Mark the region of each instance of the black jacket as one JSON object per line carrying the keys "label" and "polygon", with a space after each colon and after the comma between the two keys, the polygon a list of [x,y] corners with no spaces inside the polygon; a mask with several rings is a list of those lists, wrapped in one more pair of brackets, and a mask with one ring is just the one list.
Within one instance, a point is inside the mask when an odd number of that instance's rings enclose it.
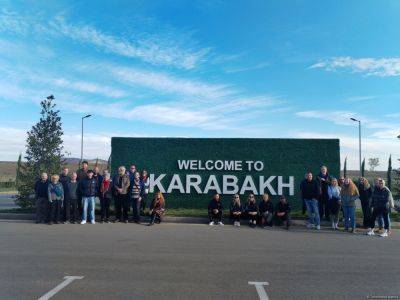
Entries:
{"label": "black jacket", "polygon": [[367,188],[362,184],[359,183],[358,185],[359,195],[360,201],[366,204],[369,204],[370,200],[371,199],[372,191],[371,187]]}
{"label": "black jacket", "polygon": [[59,182],[62,184],[64,192],[64,199],[69,198],[68,191],[68,185],[71,180],[72,179],[68,176],[63,174],[60,174],[59,177]]}
{"label": "black jacket", "polygon": [[94,178],[88,179],[90,178],[84,178],[80,184],[80,188],[81,194],[83,197],[93,197],[97,195],[98,193],[98,189],[97,180]]}
{"label": "black jacket", "polygon": [[291,208],[289,203],[288,202],[284,204],[280,201],[279,201],[277,209],[277,212],[286,212],[284,213],[289,214],[291,212]]}
{"label": "black jacket", "polygon": [[250,203],[252,202],[247,202],[245,206],[245,211],[246,213],[253,212],[257,212],[258,214],[258,206],[256,202]]}
{"label": "black jacket", "polygon": [[381,188],[379,188],[375,187],[372,194],[372,201],[371,205],[374,209],[375,208],[389,209],[390,203],[389,204],[390,193],[389,189],[385,187]]}
{"label": "black jacket", "polygon": [[39,180],[36,181],[34,189],[35,191],[35,197],[38,198],[48,198],[48,189],[49,181],[47,180],[43,182],[40,178]]}
{"label": "black jacket", "polygon": [[243,210],[243,208],[241,204],[240,205],[234,202],[232,202],[230,206],[230,213],[237,212],[242,212]]}
{"label": "black jacket", "polygon": [[272,202],[270,200],[266,202],[262,200],[259,204],[259,210],[260,214],[262,214],[266,212],[273,213],[274,211],[274,206]]}
{"label": "black jacket", "polygon": [[300,188],[302,195],[302,199],[306,199],[309,200],[313,199],[317,200],[319,197],[320,193],[320,189],[319,185],[317,181],[313,179],[310,181],[309,181],[306,179],[305,179],[301,182],[300,187]]}
{"label": "black jacket", "polygon": [[209,202],[208,209],[208,210],[212,210],[217,209],[221,211],[223,210],[223,206],[220,200],[218,201],[217,201],[214,199],[213,199]]}

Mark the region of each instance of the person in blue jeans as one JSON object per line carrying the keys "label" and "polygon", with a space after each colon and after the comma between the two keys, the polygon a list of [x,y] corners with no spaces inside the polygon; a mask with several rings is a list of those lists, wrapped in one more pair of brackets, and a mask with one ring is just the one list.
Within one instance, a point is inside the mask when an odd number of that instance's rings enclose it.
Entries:
{"label": "person in blue jeans", "polygon": [[344,230],[348,232],[351,227],[351,233],[354,233],[356,229],[355,211],[356,207],[355,201],[359,199],[359,193],[358,189],[352,180],[348,178],[345,178],[344,183],[341,189],[341,199],[344,215]]}
{"label": "person in blue jeans", "polygon": [[82,197],[82,203],[83,209],[81,225],[86,224],[87,218],[87,211],[89,210],[91,224],[95,224],[95,198],[98,192],[98,183],[97,179],[93,178],[93,172],[92,170],[88,170],[87,174],[87,178],[84,178],[80,186],[80,189]]}
{"label": "person in blue jeans", "polygon": [[313,179],[313,175],[310,171],[305,174],[305,179],[301,182],[300,187],[302,198],[306,206],[308,217],[308,222],[307,227],[310,228],[315,228],[320,231],[320,220],[318,203],[318,199],[320,195],[320,190],[319,185],[317,181]]}

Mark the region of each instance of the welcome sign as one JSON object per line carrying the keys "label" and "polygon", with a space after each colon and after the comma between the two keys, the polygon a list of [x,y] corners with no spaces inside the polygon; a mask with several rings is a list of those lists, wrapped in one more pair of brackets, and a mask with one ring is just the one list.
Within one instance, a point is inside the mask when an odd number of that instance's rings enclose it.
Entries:
{"label": "welcome sign", "polygon": [[327,165],[333,175],[338,176],[340,169],[339,140],[335,139],[287,139],[191,138],[123,138],[113,137],[112,142],[112,167],[115,172],[120,165],[128,166],[134,163],[139,170],[146,169],[150,175],[150,193],[161,191],[165,195],[168,207],[181,208],[205,208],[208,202],[214,193],[220,193],[224,202],[228,204],[234,194],[239,193],[244,201],[249,193],[260,195],[267,193],[277,200],[280,195],[285,195],[296,209],[300,206],[299,185],[307,169],[317,173],[321,164]]}

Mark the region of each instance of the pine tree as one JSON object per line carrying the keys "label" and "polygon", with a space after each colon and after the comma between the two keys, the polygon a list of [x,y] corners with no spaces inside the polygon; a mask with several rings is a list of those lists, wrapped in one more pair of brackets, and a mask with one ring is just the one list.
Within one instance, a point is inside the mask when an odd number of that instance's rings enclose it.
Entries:
{"label": "pine tree", "polygon": [[61,119],[59,115],[59,111],[55,109],[54,96],[50,95],[41,102],[41,117],[38,123],[33,126],[31,130],[27,133],[27,141],[25,158],[26,162],[21,166],[20,181],[18,189],[19,195],[15,203],[22,208],[28,208],[30,209],[34,207],[34,183],[40,176],[42,172],[48,173],[49,177],[53,174],[58,174],[64,162],[62,153],[63,145],[62,135],[63,135]]}
{"label": "pine tree", "polygon": [[365,158],[364,158],[361,165],[361,177],[365,177]]}
{"label": "pine tree", "polygon": [[22,156],[22,154],[20,153],[18,158],[16,172],[15,187],[18,189],[19,184],[21,175]]}
{"label": "pine tree", "polygon": [[390,155],[388,163],[387,178],[387,185],[390,190],[392,189],[392,162],[391,155]]}
{"label": "pine tree", "polygon": [[347,176],[347,158],[346,156],[344,163],[343,174],[344,178],[348,177]]}

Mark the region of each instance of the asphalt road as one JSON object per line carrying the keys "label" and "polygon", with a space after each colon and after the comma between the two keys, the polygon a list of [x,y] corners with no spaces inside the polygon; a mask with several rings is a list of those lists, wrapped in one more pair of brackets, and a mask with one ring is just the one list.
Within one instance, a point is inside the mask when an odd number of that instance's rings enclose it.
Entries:
{"label": "asphalt road", "polygon": [[12,197],[15,195],[11,194],[5,193],[0,193],[0,210],[3,209],[9,209],[18,207],[17,205],[16,207],[14,200],[16,200]]}
{"label": "asphalt road", "polygon": [[390,238],[369,237],[358,234],[341,233],[324,230],[319,232],[296,228],[288,232],[282,229],[251,229],[247,227],[235,228],[231,226],[211,227],[204,225],[176,224],[165,224],[149,227],[134,224],[40,225],[18,221],[0,221],[0,299],[38,299],[64,281],[65,276],[84,276],[61,289],[52,299],[260,299],[255,287],[247,282],[252,281],[270,283],[264,287],[269,299],[365,299],[369,296],[400,296],[400,245],[399,230],[394,230]]}

